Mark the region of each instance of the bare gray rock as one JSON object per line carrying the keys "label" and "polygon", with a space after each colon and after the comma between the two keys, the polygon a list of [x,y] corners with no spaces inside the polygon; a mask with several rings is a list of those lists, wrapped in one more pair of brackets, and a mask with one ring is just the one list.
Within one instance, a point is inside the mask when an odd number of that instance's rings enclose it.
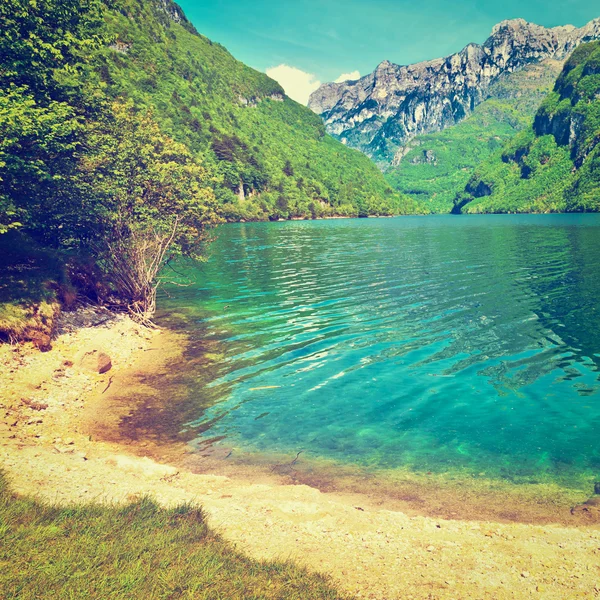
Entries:
{"label": "bare gray rock", "polygon": [[466,118],[476,106],[487,98],[488,89],[501,75],[519,70],[528,65],[548,59],[564,60],[579,44],[600,38],[600,17],[580,29],[569,25],[550,29],[518,19],[501,22],[493,28],[491,35],[483,45],[470,44],[457,53],[447,57],[404,66],[384,61],[371,73],[355,81],[324,84],[312,94],[309,100],[309,107],[323,118],[328,132],[350,146],[360,149],[384,167],[390,164],[397,152],[402,152],[402,147],[417,135],[439,131]]}

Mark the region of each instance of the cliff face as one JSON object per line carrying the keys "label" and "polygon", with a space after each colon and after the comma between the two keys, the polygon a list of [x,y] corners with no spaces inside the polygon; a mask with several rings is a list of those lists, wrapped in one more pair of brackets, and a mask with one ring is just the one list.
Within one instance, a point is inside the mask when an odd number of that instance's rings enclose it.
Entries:
{"label": "cliff face", "polygon": [[557,81],[553,93],[548,96],[536,116],[533,127],[535,134],[539,137],[546,135],[553,135],[558,145],[569,147],[576,168],[580,168],[588,156],[600,142],[600,45],[596,43],[582,47],[571,57]]}
{"label": "cliff face", "polygon": [[548,59],[540,63],[531,64],[516,72],[502,74],[487,90],[488,98],[476,107],[471,115],[460,123],[439,132],[418,135],[398,150],[386,175],[388,182],[396,189],[423,203],[431,212],[446,213],[452,211],[455,195],[462,191],[478,166],[492,155],[517,133],[529,127],[546,96],[551,92],[562,69],[564,61]]}
{"label": "cliff face", "polygon": [[461,51],[448,57],[400,67],[385,60],[370,74],[356,81],[324,84],[310,96],[309,107],[323,118],[329,132],[348,145],[360,149],[383,166],[387,166],[400,148],[418,134],[438,131],[462,121],[477,105],[487,98],[489,88],[502,74],[516,71],[529,64],[539,62],[549,58],[562,60],[581,43],[600,38],[600,17],[581,28],[566,26],[549,29],[519,19],[502,22],[494,27],[491,35],[483,45],[470,44]]}
{"label": "cliff face", "polygon": [[495,154],[479,165],[463,191],[455,197],[453,212],[517,212],[600,211],[600,41],[579,46],[567,61],[552,91],[547,96],[536,114],[533,126],[515,136],[504,146],[501,154]]}

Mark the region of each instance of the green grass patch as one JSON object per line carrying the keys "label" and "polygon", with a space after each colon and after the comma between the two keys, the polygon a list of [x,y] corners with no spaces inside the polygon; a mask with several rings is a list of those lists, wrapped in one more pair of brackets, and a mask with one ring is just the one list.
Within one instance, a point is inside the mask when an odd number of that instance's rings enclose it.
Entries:
{"label": "green grass patch", "polygon": [[345,598],[326,577],[310,573],[287,562],[255,561],[243,556],[208,527],[202,508],[189,504],[166,510],[147,497],[125,506],[76,505],[67,507],[51,506],[32,499],[18,497],[11,493],[4,478],[0,473],[0,598],[25,600],[44,598],[161,599],[192,598],[196,600],[241,599],[277,599],[300,600]]}

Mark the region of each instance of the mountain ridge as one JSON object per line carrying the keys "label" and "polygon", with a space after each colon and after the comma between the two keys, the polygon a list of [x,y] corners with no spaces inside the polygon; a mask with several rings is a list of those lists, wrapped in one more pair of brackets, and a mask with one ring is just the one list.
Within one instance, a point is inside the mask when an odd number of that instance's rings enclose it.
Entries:
{"label": "mountain ridge", "polygon": [[308,106],[323,118],[327,131],[348,146],[359,149],[372,158],[383,169],[390,164],[398,150],[418,134],[440,131],[463,120],[486,98],[486,91],[502,73],[518,71],[529,64],[542,61],[547,58],[563,60],[580,44],[600,38],[600,17],[579,28],[569,25],[547,28],[520,19],[506,20],[495,25],[490,36],[483,44],[469,43],[459,52],[443,57],[408,65],[397,65],[387,60],[382,61],[373,72],[355,81],[324,84],[311,94]]}
{"label": "mountain ridge", "polygon": [[600,208],[600,40],[577,47],[567,61],[552,91],[543,102],[529,128],[516,135],[502,149],[480,165],[463,190],[455,197],[453,213],[556,212],[597,212]]}
{"label": "mountain ridge", "polygon": [[406,201],[388,185],[371,161],[327,135],[321,121],[314,113],[287,97],[280,83],[240,62],[223,46],[200,33],[173,0],[114,0],[106,6],[107,27],[117,40],[96,59],[100,82],[109,96],[128,97],[138,106],[152,107],[156,120],[167,133],[193,150],[215,179],[213,187],[226,220],[256,220],[339,215],[350,216],[418,211],[411,200]]}

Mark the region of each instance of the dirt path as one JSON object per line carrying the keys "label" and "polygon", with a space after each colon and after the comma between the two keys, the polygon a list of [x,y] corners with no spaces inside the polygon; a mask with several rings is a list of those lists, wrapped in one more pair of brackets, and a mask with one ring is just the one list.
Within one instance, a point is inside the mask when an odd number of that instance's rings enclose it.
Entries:
{"label": "dirt path", "polygon": [[[409,599],[542,598],[555,599],[600,597],[600,532],[596,526],[573,527],[440,519],[377,508],[357,495],[327,494],[305,485],[282,485],[272,482],[253,483],[243,479],[194,473],[133,454],[118,445],[90,439],[90,419],[102,419],[102,390],[123,385],[132,372],[161,368],[180,351],[182,339],[170,332],[150,333],[140,330],[127,319],[113,319],[93,327],[77,328],[77,321],[90,322],[89,317],[72,317],[50,352],[42,354],[21,348],[0,347],[0,463],[16,491],[60,502],[79,500],[122,501],[141,494],[151,494],[166,505],[191,500],[201,503],[210,515],[210,523],[239,547],[254,557],[291,558],[315,570],[330,573],[343,588],[364,598]],[[95,371],[99,352],[109,353],[113,367],[102,376]]]}

